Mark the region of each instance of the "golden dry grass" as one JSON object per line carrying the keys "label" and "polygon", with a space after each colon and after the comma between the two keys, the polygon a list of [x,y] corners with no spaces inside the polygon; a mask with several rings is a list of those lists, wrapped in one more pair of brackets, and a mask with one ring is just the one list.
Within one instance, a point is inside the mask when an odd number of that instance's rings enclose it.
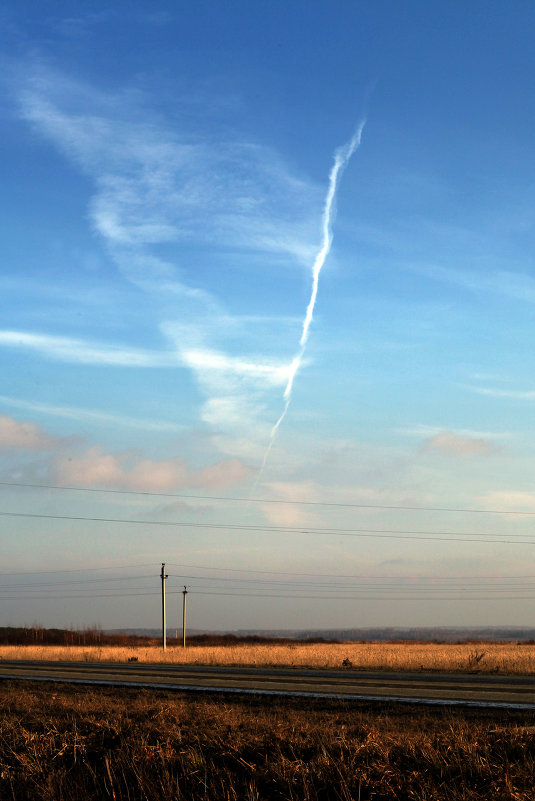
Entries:
{"label": "golden dry grass", "polygon": [[124,663],[134,656],[141,663],[154,663],[282,667],[306,667],[320,669],[340,669],[344,660],[349,660],[353,669],[397,671],[440,671],[463,672],[474,670],[486,673],[535,674],[535,645],[516,643],[453,643],[371,642],[367,643],[273,644],[243,644],[228,646],[208,646],[170,647],[164,652],[157,646],[0,646],[0,660],[44,660]]}
{"label": "golden dry grass", "polygon": [[534,798],[535,738],[533,712],[469,710],[426,710],[391,705],[371,706],[366,704],[244,700],[190,697],[166,692],[34,685],[20,682],[2,682],[0,686],[0,798],[13,801],[211,801],[385,801],[484,801],[530,801]]}

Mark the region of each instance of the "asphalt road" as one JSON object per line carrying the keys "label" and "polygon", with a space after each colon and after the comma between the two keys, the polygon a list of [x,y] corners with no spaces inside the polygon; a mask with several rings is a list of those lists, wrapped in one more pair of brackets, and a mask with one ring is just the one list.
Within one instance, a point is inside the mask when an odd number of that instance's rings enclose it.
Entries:
{"label": "asphalt road", "polygon": [[337,698],[386,701],[390,700],[428,704],[458,704],[474,706],[495,706],[535,708],[535,677],[474,674],[401,673],[351,671],[327,671],[308,669],[279,669],[132,664],[113,664],[58,662],[2,661],[0,663],[0,679],[19,679],[86,684],[97,684],[126,687],[147,687],[186,691]]}

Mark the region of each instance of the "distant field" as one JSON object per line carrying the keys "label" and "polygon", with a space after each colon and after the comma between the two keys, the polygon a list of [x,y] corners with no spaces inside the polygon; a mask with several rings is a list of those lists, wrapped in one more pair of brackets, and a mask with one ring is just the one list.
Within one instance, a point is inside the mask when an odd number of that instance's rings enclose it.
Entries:
{"label": "distant field", "polygon": [[205,646],[193,645],[186,648],[171,646],[164,653],[160,647],[142,645],[120,646],[100,646],[6,645],[0,646],[0,659],[106,662],[125,662],[134,658],[143,663],[162,663],[280,667],[304,667],[330,669],[348,668],[368,670],[403,671],[446,671],[457,672],[476,671],[488,673],[521,674],[535,674],[535,643],[456,643],[372,642],[368,643],[345,643],[245,644],[226,646]]}

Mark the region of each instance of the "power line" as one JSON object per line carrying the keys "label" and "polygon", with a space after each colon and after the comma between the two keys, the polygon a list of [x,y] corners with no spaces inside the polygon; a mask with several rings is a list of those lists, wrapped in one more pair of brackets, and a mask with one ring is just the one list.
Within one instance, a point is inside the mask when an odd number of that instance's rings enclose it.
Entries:
{"label": "power line", "polygon": [[262,532],[310,534],[322,534],[379,538],[460,542],[479,542],[513,544],[535,545],[535,540],[524,539],[522,535],[513,535],[517,539],[500,539],[503,535],[487,532],[485,537],[470,535],[464,532],[450,532],[404,531],[381,529],[351,529],[333,528],[268,526],[264,525],[198,523],[175,521],[164,521],[84,516],[57,515],[0,511],[0,516],[37,519],[64,520],[79,522],[90,522],[113,523],[135,525],[150,525],[167,527],[198,528],[218,530],[256,531]]}
{"label": "power line", "polygon": [[[530,587],[534,585],[535,576],[526,575],[520,576],[482,577],[422,577],[414,578],[402,576],[373,577],[359,576],[350,579],[334,575],[330,577],[331,581],[319,581],[303,580],[298,574],[294,579],[248,578],[229,576],[182,574],[169,574],[169,578],[185,579],[196,582],[196,588],[226,583],[231,584],[303,589],[308,587],[340,591],[360,589],[364,590],[377,589],[394,590],[405,587],[419,591],[427,588],[445,591],[460,589],[467,591],[479,590],[484,588],[500,591],[508,587]],[[129,582],[141,579],[153,580],[153,574],[139,574],[119,577],[104,577],[96,579],[76,579],[65,581],[17,582],[17,587],[32,593],[60,587],[67,587],[82,591],[94,590],[98,592],[104,590],[121,591],[120,587],[111,588],[100,586],[112,582]],[[9,593],[14,591],[13,585],[8,583],[0,587],[0,593]],[[127,589],[139,589],[133,587]]]}
{"label": "power line", "polygon": [[58,485],[0,481],[0,486],[22,487],[109,494],[202,500],[229,502],[238,502],[268,504],[300,505],[342,508],[357,508],[412,511],[421,511],[478,514],[535,516],[535,511],[526,511],[495,509],[465,508],[400,505],[373,504],[338,502],[313,501],[281,499],[253,498],[234,496],[213,496],[177,493],[168,493],[137,490],[120,490],[104,488],[94,488],[78,486],[64,486]]}
{"label": "power line", "polygon": [[194,595],[210,595],[223,596],[246,597],[290,599],[327,600],[355,600],[382,601],[401,601],[405,600],[424,601],[436,600],[443,601],[460,601],[465,600],[476,601],[535,600],[535,596],[512,596],[495,598],[495,596],[489,597],[471,597],[467,600],[465,596],[447,596],[443,597],[439,596],[421,597],[403,596],[399,597],[385,596],[349,596],[303,595],[264,594],[200,591],[195,591]]}
{"label": "power line", "polygon": [[79,595],[44,595],[38,596],[34,595],[30,596],[12,594],[11,596],[6,597],[2,597],[2,601],[15,600],[20,600],[26,598],[31,601],[38,600],[52,600],[75,599],[90,599],[95,600],[101,598],[114,598],[125,597],[152,596],[161,594],[158,592],[146,591],[148,592],[138,592],[118,594],[111,594],[105,593],[101,594]]}
{"label": "power line", "polygon": [[[471,580],[479,580],[483,581],[529,579],[535,578],[535,574],[482,576],[478,575],[457,575],[447,576],[425,575],[394,576],[390,575],[342,574],[289,571],[209,566],[187,563],[166,563],[173,567],[191,568],[210,571],[267,575],[335,579],[364,580],[415,580],[419,581],[430,580],[436,581]],[[6,577],[26,575],[48,575],[83,572],[91,572],[128,569],[142,567],[158,567],[155,562],[126,565],[120,565],[93,567],[85,567],[51,570],[32,570],[4,572],[0,573],[0,577]],[[121,578],[77,579],[78,582],[100,582],[108,580],[125,580],[132,577],[119,577]],[[184,574],[175,574],[175,577],[184,578]],[[146,577],[152,577],[151,573]],[[212,577],[215,581],[218,577]],[[205,576],[201,578],[209,578]]]}
{"label": "power line", "polygon": [[[461,601],[465,600],[476,601],[535,601],[535,596],[514,595],[508,596],[472,596],[468,598],[464,595],[434,595],[424,596],[402,595],[397,596],[385,595],[374,596],[364,595],[328,595],[320,594],[308,595],[300,594],[236,592],[224,592],[208,590],[192,590],[192,595],[210,595],[240,598],[269,598],[301,600],[360,601],[364,600],[373,601]],[[156,590],[146,592],[130,592],[118,594],[103,593],[91,595],[33,595],[29,597],[19,593],[2,598],[2,601],[40,600],[45,601],[72,600],[96,600],[102,598],[133,598],[160,595]],[[168,595],[181,595],[183,590],[169,590]]]}
{"label": "power line", "polygon": [[166,563],[174,567],[183,567],[216,571],[247,573],[252,573],[266,575],[280,575],[331,578],[359,579],[363,578],[372,579],[393,579],[398,578],[418,580],[425,579],[447,580],[454,579],[510,579],[535,578],[535,575],[505,576],[451,576],[447,577],[418,575],[398,577],[394,576],[368,576],[360,574],[333,574],[284,571],[273,571],[258,569],[254,569],[205,566],[182,563]]}
{"label": "power line", "polygon": [[[105,577],[97,579],[74,579],[69,581],[31,582],[18,581],[17,584],[24,587],[46,587],[71,586],[93,584],[101,584],[105,582],[124,581],[129,581],[146,578],[149,579],[153,579],[153,574],[145,574],[144,575],[117,577]],[[4,585],[4,587],[0,586],[0,591],[10,585]],[[9,578],[10,574],[1,574],[4,576]],[[11,574],[15,576],[16,574]]]}
{"label": "power line", "polygon": [[[364,583],[365,579],[358,579],[350,583],[343,583],[303,581],[293,582],[291,580],[281,581],[273,579],[249,579],[229,577],[220,577],[177,574],[169,574],[170,578],[218,582],[246,583],[256,585],[283,586],[330,588],[355,588],[360,586],[366,589],[372,587],[380,587],[389,588],[395,583],[402,585],[412,580],[402,577],[392,577],[391,583],[378,583],[378,579],[370,583],[357,584],[357,580]],[[441,584],[438,589],[445,590],[458,587],[481,587],[498,588],[508,586],[533,586],[534,582],[522,583],[514,581],[514,577],[503,577],[500,583],[490,583],[486,581],[466,581],[461,578],[457,579],[450,579],[456,583],[448,585]],[[417,589],[428,586],[433,588],[435,579],[419,580]],[[525,576],[521,579],[533,579],[533,576]]]}
{"label": "power line", "polygon": [[[499,583],[457,581],[452,584],[435,584],[430,581],[416,585],[400,579],[386,584],[381,582],[341,584],[322,582],[302,582],[294,583],[290,581],[282,582],[271,580],[255,580],[190,576],[184,576],[178,578],[199,582],[192,585],[194,590],[205,589],[215,590],[223,588],[217,585],[222,582],[247,584],[247,586],[232,586],[228,588],[244,593],[252,589],[251,584],[263,590],[270,589],[279,589],[289,592],[297,592],[314,590],[318,593],[325,592],[347,593],[349,592],[363,594],[376,591],[393,592],[408,591],[417,593],[428,592],[450,593],[455,592],[471,593],[489,590],[499,593],[528,588],[532,590],[535,586],[533,581],[523,582],[507,581]],[[79,597],[80,593],[92,592],[92,596],[97,597],[104,592],[108,593],[119,594],[126,590],[130,591],[145,590],[147,586],[109,587],[87,587],[86,582],[81,582],[82,587],[70,582],[49,583],[31,583],[0,586],[0,595],[19,593],[28,596],[46,592],[54,592],[61,588],[74,593]],[[154,579],[153,575],[140,578]],[[128,577],[130,581],[140,577]]]}
{"label": "power line", "polygon": [[[254,584],[263,590],[283,590],[287,592],[313,591],[320,593],[325,591],[340,593],[355,593],[364,594],[377,591],[392,592],[408,591],[417,593],[428,592],[436,592],[449,593],[456,592],[471,593],[491,590],[496,593],[506,592],[529,588],[535,589],[535,582],[507,582],[499,584],[479,583],[459,583],[448,585],[427,583],[416,586],[403,581],[390,584],[379,583],[367,584],[330,584],[326,583],[316,584],[311,582],[294,584],[290,582],[274,582],[266,581]],[[66,591],[76,593],[77,598],[81,593],[92,593],[91,597],[97,597],[104,592],[116,595],[124,591],[145,590],[147,586],[109,587],[101,587],[73,586],[69,583],[32,584],[0,586],[0,597],[20,592],[24,596],[33,596],[48,592]],[[224,589],[219,584],[208,581],[204,584],[201,578],[201,582],[192,584],[193,590],[208,589]],[[228,588],[242,592],[246,592],[254,588],[247,581],[247,586],[232,586]],[[185,576],[181,578],[195,581],[198,577]]]}
{"label": "power line", "polygon": [[29,570],[13,572],[4,572],[0,573],[0,577],[5,576],[34,575],[56,574],[65,573],[85,572],[111,570],[127,569],[141,567],[152,567],[156,564],[152,562],[150,563],[142,563],[133,565],[90,567],[49,570]]}

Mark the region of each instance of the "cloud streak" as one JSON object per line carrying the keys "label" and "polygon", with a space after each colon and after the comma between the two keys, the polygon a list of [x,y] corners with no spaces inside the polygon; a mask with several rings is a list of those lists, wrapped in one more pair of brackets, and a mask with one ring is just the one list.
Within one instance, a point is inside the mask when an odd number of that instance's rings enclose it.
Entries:
{"label": "cloud streak", "polygon": [[158,421],[113,414],[97,410],[80,407],[61,406],[13,398],[8,396],[0,395],[0,404],[20,409],[57,417],[76,420],[86,423],[93,423],[139,429],[144,431],[179,432],[185,430],[183,425],[166,421]]}
{"label": "cloud streak", "polygon": [[493,453],[495,449],[492,443],[486,439],[481,437],[462,436],[452,431],[443,430],[426,440],[423,446],[423,450],[428,451],[436,451],[455,456],[470,456],[487,455]]}
{"label": "cloud streak", "polygon": [[535,279],[529,274],[508,270],[499,269],[482,272],[463,270],[431,264],[421,265],[412,263],[409,265],[405,265],[408,270],[429,279],[458,286],[478,295],[483,292],[509,298],[526,303],[535,303]]}
{"label": "cloud streak", "polygon": [[[39,70],[23,76],[19,100],[20,113],[39,133],[53,143],[95,181],[96,191],[90,203],[90,217],[95,228],[105,241],[124,274],[135,283],[143,280],[138,261],[142,255],[147,256],[148,278],[174,278],[180,282],[175,266],[150,254],[150,246],[165,243],[211,240],[233,252],[242,250],[289,257],[303,264],[310,258],[314,208],[319,199],[319,190],[309,181],[292,172],[272,149],[251,142],[202,136],[185,128],[169,130],[130,96],[112,96],[40,66]],[[130,267],[129,260],[120,257],[131,251],[137,254],[138,264]]]}
{"label": "cloud streak", "polygon": [[500,398],[532,402],[535,401],[535,390],[508,390],[496,388],[474,387],[472,389],[475,393],[489,397]]}
{"label": "cloud streak", "polygon": [[284,406],[281,414],[272,429],[261,467],[253,489],[257,486],[266,465],[279,428],[286,416],[290,405],[294,382],[305,352],[317,298],[320,274],[332,246],[332,225],[335,214],[335,201],[339,180],[352,155],[359,146],[366,121],[364,118],[360,123],[349,141],[335,151],[333,165],[330,172],[328,188],[324,204],[322,219],[322,243],[313,263],[312,274],[312,287],[309,301],[303,321],[301,337],[299,343],[299,351],[292,361],[288,373],[288,378],[284,392]]}
{"label": "cloud streak", "polygon": [[[123,277],[157,300],[152,308],[165,309],[165,317],[158,322],[161,331],[171,330],[176,354],[136,350],[26,332],[4,332],[1,345],[35,350],[48,358],[87,364],[142,367],[170,367],[180,365],[192,370],[206,399],[201,411],[203,421],[234,432],[239,419],[258,439],[264,432],[256,423],[264,412],[267,394],[283,384],[290,388],[297,368],[295,359],[286,365],[269,355],[239,356],[221,349],[221,328],[232,322],[221,301],[208,288],[199,286],[198,274],[190,262],[197,247],[204,259],[208,248],[227,265],[246,258],[249,270],[298,269],[310,264],[315,255],[316,222],[322,201],[320,188],[288,165],[273,149],[210,128],[208,106],[200,127],[190,113],[175,115],[172,129],[148,109],[140,93],[106,93],[41,65],[18,71],[18,112],[40,136],[50,142],[93,181],[95,189],[89,203],[89,219]],[[186,103],[177,98],[177,112]]]}
{"label": "cloud streak", "polygon": [[1,330],[0,335],[0,346],[19,349],[33,350],[48,358],[60,361],[82,364],[102,365],[141,368],[168,368],[177,366],[177,359],[176,354],[130,348],[109,344],[87,341],[75,338],[65,337],[22,331]]}

